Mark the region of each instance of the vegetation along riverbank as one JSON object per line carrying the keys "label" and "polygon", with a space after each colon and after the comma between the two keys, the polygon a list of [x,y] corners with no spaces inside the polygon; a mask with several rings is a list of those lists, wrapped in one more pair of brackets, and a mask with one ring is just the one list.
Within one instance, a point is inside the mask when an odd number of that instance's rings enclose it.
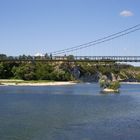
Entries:
{"label": "vegetation along riverbank", "polygon": [[[27,81],[39,81],[43,80],[52,81],[72,81],[93,82],[98,82],[103,76],[112,81],[131,82],[140,82],[140,67],[135,67],[130,65],[124,64],[120,64],[113,62],[104,63],[102,62],[71,62],[64,62],[58,61],[60,62],[51,62],[27,61],[26,62],[22,61],[18,62],[14,61],[9,62],[7,61],[1,61],[0,64],[0,79],[15,79]],[[18,57],[22,59],[22,60],[27,58],[28,57],[24,55]],[[5,55],[0,55],[3,59],[3,57],[8,57]],[[72,57],[68,57],[69,60]]]}

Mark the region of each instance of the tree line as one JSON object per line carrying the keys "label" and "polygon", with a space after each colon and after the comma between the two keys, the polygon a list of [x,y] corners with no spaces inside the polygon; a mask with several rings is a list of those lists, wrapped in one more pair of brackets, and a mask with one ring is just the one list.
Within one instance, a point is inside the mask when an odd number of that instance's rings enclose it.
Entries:
{"label": "tree line", "polygon": [[53,63],[55,64],[50,63],[34,62],[35,63],[28,62],[24,63],[8,62],[1,62],[0,65],[0,79],[15,79],[32,80],[46,80],[63,81],[68,81],[73,80],[73,77],[68,68],[69,67],[62,64],[58,64],[60,65]]}
{"label": "tree line", "polygon": [[[14,79],[33,80],[45,80],[64,81],[78,80],[82,77],[85,77],[99,75],[106,75],[107,77],[111,77],[112,73],[117,77],[119,76],[121,80],[122,79],[128,79],[133,80],[138,79],[136,80],[140,81],[140,69],[139,67],[135,67],[128,65],[113,63],[110,64],[110,66],[106,66],[101,63],[102,64],[99,64],[95,62],[89,63],[91,62],[70,62],[72,63],[66,62],[52,62],[26,61],[1,61],[0,64],[0,79]],[[7,56],[4,54],[0,54],[0,60],[5,59],[9,59],[9,58],[13,59],[15,58],[11,56]],[[18,58],[22,60],[28,58],[32,59],[32,56],[21,55],[23,56],[18,56]],[[73,58],[72,54],[71,56],[70,54],[69,59],[73,59]],[[46,54],[45,58],[49,57],[50,58],[51,57]]]}

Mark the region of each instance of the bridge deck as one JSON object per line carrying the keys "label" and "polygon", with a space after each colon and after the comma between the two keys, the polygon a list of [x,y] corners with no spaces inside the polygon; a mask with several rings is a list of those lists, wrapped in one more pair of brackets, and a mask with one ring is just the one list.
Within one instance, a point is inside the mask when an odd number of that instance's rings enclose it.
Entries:
{"label": "bridge deck", "polygon": [[49,62],[53,61],[51,62],[55,61],[53,62],[58,61],[62,61],[77,62],[75,61],[80,62],[140,62],[140,56],[74,56],[71,58],[70,58],[67,56],[53,56],[53,57],[48,59],[44,57],[38,58],[32,57],[32,59],[18,59],[18,57],[16,57],[13,59],[0,59],[0,62],[12,62],[17,61],[15,62],[31,61],[35,61],[46,62],[51,61]]}
{"label": "bridge deck", "polygon": [[[74,56],[73,59],[69,59],[72,61],[72,60],[77,61],[96,61],[109,62],[113,61],[118,62],[140,62],[140,56]],[[55,60],[66,60],[67,62],[67,57],[63,56],[56,56],[52,59]]]}

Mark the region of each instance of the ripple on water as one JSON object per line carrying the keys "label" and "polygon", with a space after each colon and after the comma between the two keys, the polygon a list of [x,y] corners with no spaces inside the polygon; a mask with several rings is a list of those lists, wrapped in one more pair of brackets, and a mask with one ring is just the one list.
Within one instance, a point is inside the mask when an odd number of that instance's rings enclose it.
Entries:
{"label": "ripple on water", "polygon": [[93,139],[100,140],[139,140],[140,138],[139,131],[140,133],[140,85],[122,85],[120,94],[99,94],[100,90],[99,85],[95,84],[76,84],[78,85],[66,86],[57,86],[49,87],[51,86],[37,87],[0,87],[0,140],[66,140],[95,140]]}

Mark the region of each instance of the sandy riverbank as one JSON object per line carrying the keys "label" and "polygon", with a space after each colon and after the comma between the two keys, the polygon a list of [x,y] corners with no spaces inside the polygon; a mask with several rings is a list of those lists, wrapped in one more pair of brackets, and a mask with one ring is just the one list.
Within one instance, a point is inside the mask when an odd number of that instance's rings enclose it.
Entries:
{"label": "sandy riverbank", "polygon": [[122,84],[140,84],[140,82],[119,82]]}
{"label": "sandy riverbank", "polygon": [[38,81],[34,82],[30,81],[32,82],[28,81],[29,82],[20,81],[13,81],[9,80],[11,81],[0,81],[0,85],[3,86],[51,86],[55,85],[53,86],[58,85],[72,85],[77,83],[72,81],[64,82],[36,82]]}
{"label": "sandy riverbank", "polygon": [[[0,86],[51,86],[55,85],[53,86],[57,85],[61,85],[59,86],[64,85],[70,85],[77,84],[77,82],[73,81],[56,81],[58,82],[54,81],[29,81],[19,80],[15,80],[9,79],[11,80],[7,79],[0,79]],[[120,82],[120,84],[140,84],[140,82]]]}

